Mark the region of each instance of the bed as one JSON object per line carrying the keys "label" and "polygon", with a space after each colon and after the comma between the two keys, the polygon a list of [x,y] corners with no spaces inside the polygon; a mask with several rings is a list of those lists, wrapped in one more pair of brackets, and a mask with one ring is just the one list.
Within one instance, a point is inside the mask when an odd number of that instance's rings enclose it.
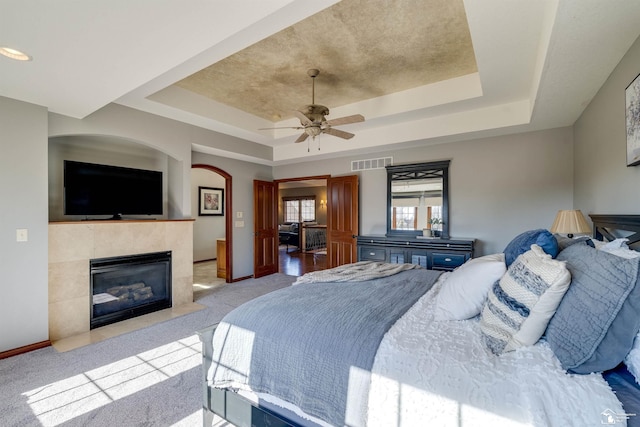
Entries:
{"label": "bed", "polygon": [[360,263],[301,276],[295,285],[250,301],[229,314],[218,324],[199,332],[203,345],[203,425],[210,425],[215,414],[238,426],[405,426],[422,425],[455,426],[496,425],[512,426],[639,425],[640,393],[636,377],[640,375],[640,315],[639,259],[632,247],[640,238],[640,215],[590,215],[594,224],[594,239],[557,237],[544,230],[530,230],[514,237],[503,253],[472,259],[453,272],[436,272],[405,264]]}

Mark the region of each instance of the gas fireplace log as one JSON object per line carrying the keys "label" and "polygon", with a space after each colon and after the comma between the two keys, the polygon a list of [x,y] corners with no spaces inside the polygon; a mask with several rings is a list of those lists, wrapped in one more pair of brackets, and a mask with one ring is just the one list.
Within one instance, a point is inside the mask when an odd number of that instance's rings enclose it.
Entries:
{"label": "gas fireplace log", "polygon": [[134,284],[118,286],[108,288],[106,292],[117,297],[124,295],[136,290],[141,289],[146,287],[146,284],[142,282],[134,283]]}
{"label": "gas fireplace log", "polygon": [[153,294],[133,294],[133,300],[136,301],[142,301],[153,298]]}

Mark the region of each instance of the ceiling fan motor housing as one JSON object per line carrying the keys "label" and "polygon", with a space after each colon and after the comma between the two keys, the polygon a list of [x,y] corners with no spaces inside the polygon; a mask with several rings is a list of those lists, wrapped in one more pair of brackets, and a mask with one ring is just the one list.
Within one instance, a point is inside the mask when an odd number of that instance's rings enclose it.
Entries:
{"label": "ceiling fan motor housing", "polygon": [[309,105],[306,105],[299,110],[310,120],[315,123],[321,123],[325,121],[325,116],[329,114],[329,109],[325,106],[317,104],[313,104]]}

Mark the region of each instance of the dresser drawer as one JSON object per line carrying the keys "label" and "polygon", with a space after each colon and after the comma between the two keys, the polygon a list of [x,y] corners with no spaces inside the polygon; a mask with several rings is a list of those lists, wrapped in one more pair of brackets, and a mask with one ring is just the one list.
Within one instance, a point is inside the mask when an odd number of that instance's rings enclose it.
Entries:
{"label": "dresser drawer", "polygon": [[466,261],[466,255],[461,254],[432,253],[432,269],[437,270],[452,270],[461,265]]}
{"label": "dresser drawer", "polygon": [[396,263],[410,263],[419,265],[425,268],[444,271],[450,271],[461,265],[467,260],[473,257],[475,239],[420,239],[403,236],[402,238],[376,235],[378,236],[357,236],[357,249],[358,261],[366,261]]}
{"label": "dresser drawer", "polygon": [[386,261],[386,252],[385,248],[373,247],[369,247],[363,246],[359,248],[360,253],[359,254],[359,260],[362,261],[382,261],[382,262]]}

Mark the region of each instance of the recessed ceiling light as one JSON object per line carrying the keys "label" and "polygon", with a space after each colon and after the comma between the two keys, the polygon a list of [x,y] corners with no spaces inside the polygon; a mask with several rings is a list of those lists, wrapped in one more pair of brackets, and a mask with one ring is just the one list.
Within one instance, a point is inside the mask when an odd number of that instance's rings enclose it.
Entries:
{"label": "recessed ceiling light", "polygon": [[10,58],[13,59],[21,61],[30,61],[32,58],[28,55],[18,50],[2,46],[4,47],[0,47],[0,54]]}

